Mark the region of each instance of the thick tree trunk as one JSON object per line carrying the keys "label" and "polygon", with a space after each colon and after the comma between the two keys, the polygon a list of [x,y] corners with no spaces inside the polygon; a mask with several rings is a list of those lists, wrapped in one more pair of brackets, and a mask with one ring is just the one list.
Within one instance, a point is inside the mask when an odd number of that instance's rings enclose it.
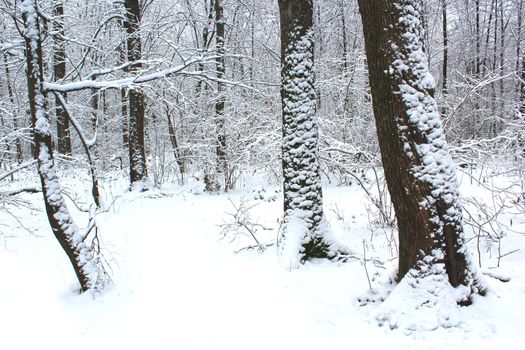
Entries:
{"label": "thick tree trunk", "polygon": [[24,26],[27,70],[27,81],[30,109],[33,122],[35,151],[38,159],[38,167],[47,214],[53,233],[66,253],[73,267],[81,286],[82,291],[92,290],[97,291],[103,288],[106,278],[99,257],[95,253],[87,240],[86,234],[81,232],[72,219],[66,206],[61,192],[60,185],[55,169],[49,120],[47,113],[47,100],[43,87],[42,51],[39,19],[37,13],[37,8],[35,0],[24,0],[20,6]]}
{"label": "thick tree trunk", "polygon": [[281,91],[283,124],[282,129],[283,134],[282,157],[284,204],[284,217],[279,242],[281,251],[291,259],[298,257],[291,264],[317,257],[329,257],[331,253],[329,244],[325,240],[328,228],[324,221],[322,198],[322,189],[318,157],[318,122],[316,116],[316,94],[314,88],[314,56],[313,5],[311,0],[279,0],[281,31],[281,76],[282,82]]}
{"label": "thick tree trunk", "polygon": [[468,255],[463,231],[462,210],[459,200],[458,187],[454,166],[450,157],[434,95],[435,83],[428,70],[428,65],[421,38],[423,30],[420,19],[421,0],[359,0],[365,36],[365,44],[376,125],[385,175],[397,217],[399,234],[399,263],[398,278],[402,279],[410,270],[412,276],[431,274],[446,274],[451,285],[455,287],[461,285],[466,286],[469,290],[459,302],[468,304],[471,294],[482,291]]}
{"label": "thick tree trunk", "polygon": [[[55,2],[53,9],[54,21],[54,41],[53,64],[54,76],[56,81],[62,80],[66,74],[66,55],[64,39],[64,25],[63,21],[64,11],[63,4],[61,0]],[[72,151],[69,121],[59,101],[55,97],[55,110],[57,121],[57,139],[58,153],[66,155],[71,155]],[[65,99],[67,94],[62,94]]]}
{"label": "thick tree trunk", "polygon": [[[137,87],[128,89],[129,105],[129,127],[128,140],[129,144],[130,180],[132,189],[137,184],[144,182],[147,178],[147,171],[145,154],[144,131],[144,118],[145,110],[144,95],[140,89]],[[139,29],[141,19],[139,1],[137,0],[125,0],[125,6],[127,13],[127,19],[124,23],[127,31],[127,51],[128,61],[132,62],[140,60],[142,56],[141,41]],[[143,66],[140,64],[135,64],[129,69],[130,73],[138,73]]]}

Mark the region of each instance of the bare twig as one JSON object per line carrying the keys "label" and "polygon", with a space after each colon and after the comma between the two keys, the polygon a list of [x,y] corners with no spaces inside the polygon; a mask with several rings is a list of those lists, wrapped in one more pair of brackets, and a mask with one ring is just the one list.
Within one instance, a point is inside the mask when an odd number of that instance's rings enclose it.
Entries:
{"label": "bare twig", "polygon": [[1,175],[0,176],[0,181],[1,181],[13,174],[21,170],[33,165],[37,163],[37,160],[33,160],[26,162],[16,167]]}
{"label": "bare twig", "polygon": [[369,286],[370,289],[372,289],[371,283],[367,267],[366,250],[366,245],[365,240],[362,241],[363,249],[363,264],[365,271],[367,279]]}

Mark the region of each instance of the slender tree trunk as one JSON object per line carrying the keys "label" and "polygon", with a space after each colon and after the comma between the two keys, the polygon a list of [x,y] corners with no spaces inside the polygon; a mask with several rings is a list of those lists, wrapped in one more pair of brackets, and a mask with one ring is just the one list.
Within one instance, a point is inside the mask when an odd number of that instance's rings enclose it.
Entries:
{"label": "slender tree trunk", "polygon": [[314,257],[322,258],[331,256],[331,248],[324,238],[329,229],[324,222],[322,199],[322,189],[318,156],[318,121],[316,117],[316,95],[314,87],[314,50],[313,5],[311,0],[279,0],[281,35],[281,75],[282,83],[281,90],[283,129],[282,162],[283,175],[284,211],[283,225],[280,233],[279,242],[281,252],[289,258],[291,266]]}
{"label": "slender tree trunk", "polygon": [[66,116],[71,123],[73,127],[76,131],[83,146],[88,160],[89,166],[92,182],[92,189],[91,191],[95,205],[96,205],[98,209],[101,205],[101,198],[98,183],[98,178],[96,174],[96,168],[95,164],[94,159],[89,148],[88,141],[85,136],[80,125],[69,110],[67,106],[67,103],[63,97],[59,93],[55,93],[55,96],[61,105]]}
{"label": "slender tree trunk", "polygon": [[448,89],[448,43],[447,8],[447,0],[442,0],[442,15],[443,47],[443,56],[442,79],[442,92],[443,96],[446,96]]}
{"label": "slender tree trunk", "polygon": [[[322,19],[321,15],[322,11],[321,1],[318,1],[313,14],[314,18],[314,36],[316,39],[316,43],[314,53],[314,58],[318,60],[322,60],[322,55],[324,51],[323,40]],[[316,94],[316,111],[321,112],[323,107],[322,103],[323,99],[322,91],[319,86],[314,86]]]}
{"label": "slender tree trunk", "polygon": [[123,88],[120,91],[121,108],[122,122],[122,141],[123,149],[128,149],[129,145],[129,123],[128,104],[128,100],[126,90],[127,89]]}
{"label": "slender tree trunk", "polygon": [[[203,27],[201,36],[202,40],[202,49],[201,47],[202,54],[206,53],[210,44],[211,38],[209,33],[209,29],[213,24],[213,10],[215,6],[214,4],[214,0],[210,0],[206,0],[204,5],[207,12],[207,16],[208,20],[205,26]],[[197,85],[197,93],[200,93],[204,86],[205,90],[206,86],[205,82],[200,80]],[[204,63],[198,63],[198,71],[201,72],[204,70]],[[198,36],[196,39],[197,47],[198,49],[199,43]],[[197,31],[196,28],[196,24],[194,24],[195,31]]]}
{"label": "slender tree trunk", "polygon": [[492,0],[489,15],[488,21],[486,25],[487,31],[486,30],[485,40],[484,59],[484,63],[482,67],[481,68],[481,76],[484,76],[486,72],[488,59],[489,51],[489,44],[490,38],[492,31],[492,23],[494,16],[494,11],[496,4],[496,0]]}
{"label": "slender tree trunk", "polygon": [[[129,145],[128,129],[129,127],[128,102],[127,93],[125,87],[120,90],[121,113],[122,121],[122,141],[123,149],[128,149]],[[124,44],[120,44],[118,49],[119,55],[119,63],[123,65],[126,61],[126,48]],[[120,23],[121,27],[123,27],[123,23]]]}
{"label": "slender tree trunk", "polygon": [[[129,139],[130,182],[132,189],[137,184],[144,182],[147,178],[147,171],[145,153],[144,130],[144,119],[145,109],[144,96],[140,88],[135,87],[128,90],[129,102],[129,131],[128,135]],[[124,23],[127,31],[127,48],[128,62],[139,61],[142,57],[141,41],[139,29],[141,19],[139,1],[137,0],[125,0],[124,2],[127,13],[127,19]],[[129,71],[131,74],[138,73],[143,66],[140,64],[134,64]]]}
{"label": "slender tree trunk", "polygon": [[525,115],[525,54],[523,54],[521,61],[521,78],[520,87],[521,85],[520,92],[520,102],[521,100],[520,107],[520,111],[524,117]]}
{"label": "slender tree trunk", "polygon": [[250,33],[250,45],[250,57],[251,57],[249,69],[250,79],[250,86],[253,87],[254,85],[255,73],[254,75],[255,53],[255,0],[252,0],[252,10],[250,14],[250,24],[251,28]]}
{"label": "slender tree trunk", "polygon": [[[64,12],[63,4],[62,0],[56,0],[53,8],[54,22],[54,38],[53,67],[55,80],[58,81],[62,80],[66,74],[66,55],[64,37],[64,24],[63,20]],[[59,101],[55,97],[55,110],[57,122],[57,139],[58,153],[71,156],[72,152],[70,130],[69,121]],[[63,98],[67,98],[65,93]]]}
{"label": "slender tree trunk", "polygon": [[398,279],[402,279],[410,271],[410,276],[415,278],[431,275],[447,276],[451,286],[466,286],[468,292],[457,302],[469,304],[471,294],[481,292],[480,284],[467,252],[463,229],[462,209],[460,204],[455,168],[450,157],[434,95],[435,84],[428,70],[428,63],[420,35],[423,31],[420,19],[421,0],[358,0],[362,17],[374,112],[382,160],[388,187],[396,213],[399,235],[399,256]]}
{"label": "slender tree trunk", "polygon": [[345,4],[345,1],[340,1],[339,4],[340,15],[341,19],[342,35],[342,42],[343,52],[342,56],[343,64],[343,69],[345,73],[348,67],[348,48],[346,28]]}
{"label": "slender tree trunk", "polygon": [[181,182],[184,183],[185,165],[184,159],[182,157],[181,151],[177,137],[176,133],[175,128],[171,119],[170,111],[168,106],[166,106],[166,116],[168,124],[168,129],[170,141],[172,145],[173,153],[181,174]]}
{"label": "slender tree trunk", "polygon": [[[521,58],[521,54],[522,50],[521,49],[522,27],[522,22],[523,0],[519,0],[518,7],[517,12],[518,10],[517,19],[517,35],[516,33],[517,40],[516,51],[515,68],[516,74],[520,74],[521,62],[522,62]],[[523,82],[518,78],[517,89],[517,94],[518,108],[521,113],[523,107],[523,101],[521,101],[521,92],[524,86]]]}
{"label": "slender tree trunk", "polygon": [[215,103],[216,125],[217,144],[216,151],[218,162],[217,173],[223,175],[224,181],[224,189],[226,190],[231,189],[233,184],[229,180],[229,166],[227,158],[226,124],[225,111],[225,84],[219,80],[225,80],[225,23],[223,13],[223,4],[222,0],[215,0],[216,41],[217,51],[216,69],[219,82],[217,84],[217,91],[218,95]]}
{"label": "slender tree trunk", "polygon": [[[505,43],[506,37],[505,10],[505,2],[500,3],[500,38],[499,77],[500,77],[499,84],[499,97],[500,99],[499,104],[500,116],[504,118],[505,110],[505,94],[504,89],[505,85],[505,81],[503,78],[505,71]],[[493,125],[494,133],[495,137],[499,132],[500,127],[499,118],[494,118]]]}
{"label": "slender tree trunk", "polygon": [[41,36],[39,19],[37,13],[36,0],[24,0],[20,6],[24,28],[26,54],[27,80],[30,109],[33,122],[35,149],[38,161],[38,169],[41,181],[44,200],[47,214],[53,233],[66,253],[73,267],[81,286],[82,291],[92,290],[97,291],[103,288],[106,278],[101,263],[100,258],[96,256],[91,245],[87,240],[87,233],[82,233],[72,220],[61,192],[60,185],[55,168],[49,119],[47,113],[47,100],[43,87],[43,78]]}
{"label": "slender tree trunk", "polygon": [[480,20],[480,0],[475,0],[475,10],[476,18],[475,27],[476,39],[475,37],[476,42],[475,67],[476,79],[480,78],[481,69],[480,48],[481,43]]}
{"label": "slender tree trunk", "polygon": [[22,144],[21,139],[19,135],[20,132],[18,122],[19,117],[18,113],[19,111],[17,107],[16,108],[15,98],[13,90],[11,86],[11,80],[9,67],[8,60],[6,52],[4,52],[3,56],[5,64],[5,70],[6,84],[9,100],[13,109],[13,129],[16,135],[15,137],[15,141],[16,155],[17,163],[20,164],[23,162],[23,157]]}
{"label": "slender tree trunk", "polygon": [[[11,156],[11,149],[9,141],[8,141],[6,137],[2,143],[4,144],[5,150],[1,156],[0,157],[0,170],[2,166],[2,162],[5,158],[7,164],[7,160],[12,157]],[[8,127],[4,118],[4,113],[0,113],[0,126],[8,130]]]}
{"label": "slender tree trunk", "polygon": [[[91,89],[90,103],[91,111],[91,124],[93,133],[96,134],[97,132],[98,119],[99,99],[99,90],[97,89]],[[97,79],[94,77],[92,77],[92,81],[93,80]]]}

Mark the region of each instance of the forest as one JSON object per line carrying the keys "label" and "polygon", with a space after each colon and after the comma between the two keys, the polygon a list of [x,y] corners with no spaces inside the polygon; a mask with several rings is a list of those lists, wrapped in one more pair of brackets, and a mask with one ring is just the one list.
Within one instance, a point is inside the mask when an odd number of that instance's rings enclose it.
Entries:
{"label": "forest", "polygon": [[155,349],[319,348],[348,346],[353,343],[376,349],[396,347],[409,349],[524,348],[519,332],[525,324],[525,273],[525,47],[525,0],[0,0],[0,242],[0,297],[2,341],[10,349],[144,346]]}

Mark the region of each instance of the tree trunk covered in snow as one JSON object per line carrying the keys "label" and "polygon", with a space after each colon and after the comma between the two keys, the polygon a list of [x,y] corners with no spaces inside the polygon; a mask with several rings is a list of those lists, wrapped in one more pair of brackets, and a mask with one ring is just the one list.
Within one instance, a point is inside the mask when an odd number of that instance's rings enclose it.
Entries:
{"label": "tree trunk covered in snow", "polygon": [[[136,184],[147,180],[147,171],[145,154],[144,133],[144,117],[145,109],[144,96],[138,87],[128,89],[129,103],[129,107],[128,111],[129,115],[129,131],[128,136],[130,163],[130,179],[132,188]],[[139,29],[141,19],[139,1],[137,0],[125,0],[125,6],[127,13],[127,18],[124,24],[127,31],[127,49],[128,61],[132,62],[140,60],[142,56],[141,41]],[[131,74],[139,72],[142,67],[142,64],[135,64],[128,70]]]}
{"label": "tree trunk covered in snow", "polygon": [[[54,42],[53,63],[54,77],[56,81],[60,81],[65,77],[66,71],[66,55],[64,39],[64,22],[63,18],[64,14],[64,10],[62,1],[55,1],[53,9],[54,23]],[[66,155],[71,155],[72,151],[71,144],[69,121],[62,106],[58,100],[58,98],[55,98],[55,109],[57,121],[57,133],[58,153]],[[62,94],[66,99],[66,93]]]}
{"label": "tree trunk covered in snow", "polygon": [[469,290],[459,302],[468,304],[471,293],[483,292],[467,251],[463,230],[462,208],[459,201],[458,186],[454,165],[450,157],[434,95],[435,83],[428,69],[428,61],[422,44],[421,0],[359,0],[365,37],[365,43],[375,118],[385,175],[398,221],[400,251],[398,278],[402,278],[409,272],[416,277],[432,274],[447,275],[451,286],[465,285]]}
{"label": "tree trunk covered in snow", "polygon": [[232,185],[228,180],[229,174],[229,169],[227,157],[226,132],[225,103],[225,84],[219,80],[225,80],[225,23],[223,13],[224,12],[222,0],[215,0],[214,8],[215,6],[216,41],[217,51],[216,68],[218,81],[217,86],[217,91],[218,95],[215,103],[216,123],[217,146],[216,151],[218,162],[218,166],[217,173],[223,175],[224,179],[224,191],[231,189]]}
{"label": "tree trunk covered in snow", "polygon": [[35,152],[38,160],[38,167],[47,214],[53,233],[66,253],[73,267],[81,286],[82,291],[93,290],[99,290],[104,286],[105,276],[99,257],[95,256],[94,251],[87,240],[87,233],[81,232],[73,221],[65,204],[56,172],[54,162],[49,119],[47,113],[47,100],[43,87],[42,51],[39,19],[37,13],[36,0],[24,0],[20,5],[24,28],[23,32],[25,40],[28,90],[30,109],[33,123]]}
{"label": "tree trunk covered in snow", "polygon": [[314,58],[313,5],[311,0],[279,0],[281,31],[281,74],[282,124],[283,139],[282,150],[282,157],[284,204],[284,216],[280,239],[281,251],[293,258],[294,254],[298,257],[297,261],[303,261],[316,257],[328,257],[330,248],[324,238],[328,226],[323,223],[322,190],[318,157],[318,122],[316,116],[316,94],[314,88]]}
{"label": "tree trunk covered in snow", "polygon": [[[120,91],[121,110],[122,122],[122,145],[124,150],[129,147],[129,140],[128,136],[129,130],[129,116],[128,109],[127,92],[125,88],[121,88]],[[123,45],[120,45],[119,50],[119,63],[124,64],[126,60],[126,51]]]}

